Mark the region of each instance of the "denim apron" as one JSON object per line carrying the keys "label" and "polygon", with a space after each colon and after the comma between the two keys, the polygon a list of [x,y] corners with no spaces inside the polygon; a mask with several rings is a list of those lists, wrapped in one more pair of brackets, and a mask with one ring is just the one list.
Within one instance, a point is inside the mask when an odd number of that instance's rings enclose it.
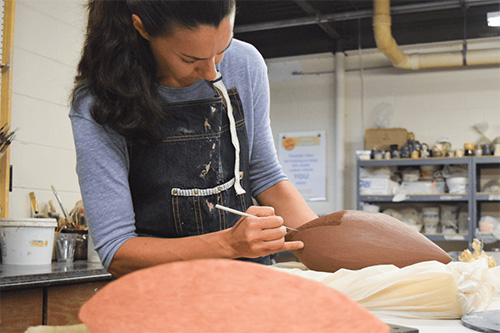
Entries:
{"label": "denim apron", "polygon": [[[150,236],[164,238],[177,238],[205,234],[233,227],[241,216],[215,209],[216,203],[245,212],[252,204],[251,194],[244,189],[249,189],[249,148],[242,105],[236,87],[227,91],[222,83],[220,73],[214,83],[214,90],[220,94],[212,99],[189,101],[163,105],[164,120],[158,124],[158,131],[162,140],[159,144],[143,145],[128,142],[130,162],[129,182],[134,207],[136,232],[141,236]],[[270,256],[251,259],[239,258],[270,265]]]}

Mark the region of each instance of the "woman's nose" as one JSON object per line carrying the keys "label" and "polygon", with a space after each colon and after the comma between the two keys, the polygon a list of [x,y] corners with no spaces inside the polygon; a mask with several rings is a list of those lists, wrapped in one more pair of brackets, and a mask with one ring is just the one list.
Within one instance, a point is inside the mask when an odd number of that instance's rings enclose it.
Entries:
{"label": "woman's nose", "polygon": [[216,66],[215,58],[211,58],[213,59],[208,59],[203,61],[198,69],[198,72],[203,78],[204,79],[208,81],[213,81],[216,77],[217,72],[215,64]]}

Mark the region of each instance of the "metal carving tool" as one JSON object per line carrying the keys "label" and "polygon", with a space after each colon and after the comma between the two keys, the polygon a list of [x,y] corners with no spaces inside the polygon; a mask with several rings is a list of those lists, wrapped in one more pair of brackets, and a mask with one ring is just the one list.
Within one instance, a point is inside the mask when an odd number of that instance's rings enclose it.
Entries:
{"label": "metal carving tool", "polygon": [[[230,208],[217,204],[214,206],[218,209],[222,210],[238,215],[248,217],[258,217],[254,215],[253,215],[243,212]],[[287,229],[295,231],[297,231],[299,230],[289,227],[282,225]]]}

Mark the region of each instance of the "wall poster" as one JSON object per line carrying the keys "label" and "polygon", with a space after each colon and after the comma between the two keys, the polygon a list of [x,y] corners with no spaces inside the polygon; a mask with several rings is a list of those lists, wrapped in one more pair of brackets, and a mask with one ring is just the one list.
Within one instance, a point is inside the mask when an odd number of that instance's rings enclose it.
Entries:
{"label": "wall poster", "polygon": [[280,133],[279,136],[278,154],[283,170],[290,180],[297,188],[306,201],[326,201],[326,158],[325,131],[315,131],[313,132],[298,132]]}

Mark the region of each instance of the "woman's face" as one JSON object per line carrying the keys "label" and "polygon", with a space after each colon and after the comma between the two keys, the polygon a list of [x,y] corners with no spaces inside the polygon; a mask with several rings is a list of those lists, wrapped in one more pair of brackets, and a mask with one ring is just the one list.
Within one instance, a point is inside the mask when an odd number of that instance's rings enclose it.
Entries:
{"label": "woman's face", "polygon": [[143,28],[139,18],[133,14],[134,26],[144,38],[148,40],[154,57],[156,61],[158,70],[158,79],[161,84],[173,88],[186,87],[202,79],[210,81],[214,80],[216,76],[216,70],[215,65],[221,62],[224,56],[224,53],[229,46],[233,37],[234,13],[221,22],[217,28],[209,26],[203,25],[194,30],[180,27],[174,30],[174,32],[167,37],[153,37],[147,34]]}

